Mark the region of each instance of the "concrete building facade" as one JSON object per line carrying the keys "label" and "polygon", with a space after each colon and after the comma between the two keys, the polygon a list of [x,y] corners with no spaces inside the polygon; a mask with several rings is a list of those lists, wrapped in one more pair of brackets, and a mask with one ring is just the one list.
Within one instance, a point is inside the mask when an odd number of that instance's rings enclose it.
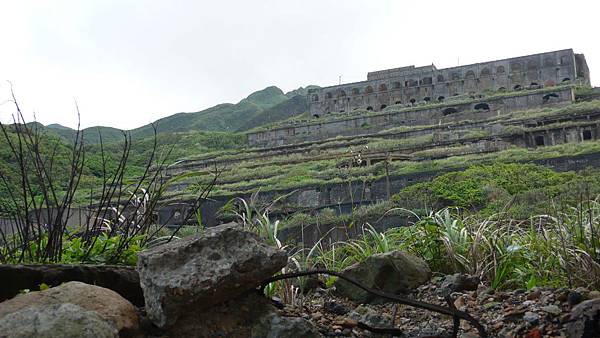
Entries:
{"label": "concrete building facade", "polygon": [[508,91],[552,86],[561,83],[568,83],[576,81],[583,84],[590,84],[589,70],[584,55],[574,53],[572,49],[562,50],[443,69],[437,69],[434,65],[419,67],[411,66],[372,72],[368,73],[366,81],[312,89],[308,91],[309,110],[312,116],[319,117],[329,113],[348,112],[359,109],[378,111],[395,104],[412,105],[419,102],[442,101],[452,96],[482,93],[488,91]]}

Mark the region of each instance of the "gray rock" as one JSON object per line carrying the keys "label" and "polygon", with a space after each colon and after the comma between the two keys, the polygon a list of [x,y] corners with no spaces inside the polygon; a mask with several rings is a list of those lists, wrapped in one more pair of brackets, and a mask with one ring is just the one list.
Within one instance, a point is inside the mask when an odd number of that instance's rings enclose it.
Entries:
{"label": "gray rock", "polygon": [[67,303],[57,304],[35,305],[23,308],[0,318],[0,336],[7,338],[53,338],[57,337],[66,338],[108,338],[119,337],[117,329],[113,326],[101,318],[94,311],[88,311],[81,307],[74,304]]}
{"label": "gray rock", "polygon": [[557,305],[551,304],[552,305],[542,306],[540,309],[545,312],[548,313],[555,315],[557,315],[561,314],[562,310]]}
{"label": "gray rock", "polygon": [[441,286],[441,291],[442,295],[449,295],[454,292],[472,291],[477,290],[480,281],[479,277],[475,276],[470,276],[466,274],[457,273],[457,274],[450,275],[446,276]]}
{"label": "gray rock", "polygon": [[[427,282],[431,277],[431,271],[428,266],[422,259],[407,253],[400,251],[392,251],[392,252],[381,254],[371,256],[364,261],[353,265],[344,270],[343,274],[358,281],[371,288],[380,290],[394,294],[407,293],[411,290]],[[347,282],[340,278],[338,278],[335,283],[336,290],[339,294],[359,303],[366,303],[376,301],[381,301],[377,297]]]}
{"label": "gray rock", "polygon": [[569,320],[564,325],[566,330],[567,336],[571,338],[596,337],[600,337],[600,298],[597,298],[581,302],[572,309]]}
{"label": "gray rock", "polygon": [[567,295],[567,300],[568,304],[572,306],[580,303],[583,301],[583,297],[580,292],[574,291],[569,291]]}
{"label": "gray rock", "polygon": [[162,328],[174,325],[179,317],[190,312],[205,311],[215,305],[238,297],[245,292],[255,288],[262,282],[287,264],[287,253],[269,246],[254,233],[245,230],[238,226],[229,224],[208,228],[202,233],[169,243],[140,253],[137,266],[144,295],[147,315],[157,326]]}
{"label": "gray rock", "polygon": [[125,336],[130,336],[135,334],[139,329],[139,319],[137,311],[135,307],[125,299],[115,292],[105,288],[78,282],[70,282],[42,291],[32,292],[20,295],[4,302],[0,303],[0,318],[27,308],[32,306],[47,307],[51,305],[69,304],[73,304],[85,310],[93,313],[116,329],[119,334]]}
{"label": "gray rock", "polygon": [[537,313],[527,311],[523,316],[523,320],[528,323],[532,325],[536,325],[539,321],[540,317]]}
{"label": "gray rock", "polygon": [[360,306],[356,308],[356,309],[349,313],[348,317],[354,320],[368,325],[372,327],[390,327],[392,322],[390,317],[385,316],[366,306]]}
{"label": "gray rock", "polygon": [[314,325],[305,319],[297,317],[282,317],[274,313],[263,317],[258,325],[253,328],[251,338],[315,338],[322,337]]}

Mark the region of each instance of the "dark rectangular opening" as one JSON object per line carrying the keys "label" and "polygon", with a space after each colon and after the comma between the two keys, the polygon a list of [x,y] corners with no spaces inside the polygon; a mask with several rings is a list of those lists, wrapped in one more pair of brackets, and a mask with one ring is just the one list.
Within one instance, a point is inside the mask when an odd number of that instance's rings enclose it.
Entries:
{"label": "dark rectangular opening", "polygon": [[535,142],[536,146],[544,146],[545,144],[544,140],[544,136],[540,135],[535,137]]}
{"label": "dark rectangular opening", "polygon": [[591,140],[592,138],[592,134],[591,130],[584,130],[583,133],[583,140]]}

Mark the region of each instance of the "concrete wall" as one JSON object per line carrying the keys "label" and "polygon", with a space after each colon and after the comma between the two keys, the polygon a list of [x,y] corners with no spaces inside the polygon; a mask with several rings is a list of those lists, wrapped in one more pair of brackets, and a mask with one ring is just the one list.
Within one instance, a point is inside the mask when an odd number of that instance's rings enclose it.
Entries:
{"label": "concrete wall", "polygon": [[[454,122],[483,120],[503,114],[532,108],[571,103],[574,99],[574,92],[572,88],[557,88],[557,91],[525,93],[518,95],[487,100],[482,99],[460,104],[437,105],[432,107],[410,108],[398,111],[387,112],[371,115],[361,115],[349,118],[310,123],[302,125],[273,129],[251,133],[247,134],[249,145],[254,146],[269,147],[306,141],[310,141],[334,137],[342,135],[346,136],[366,134],[398,126],[408,126],[433,125]],[[480,109],[486,106],[490,109]]]}
{"label": "concrete wall", "polygon": [[551,86],[559,83],[573,81],[578,78],[584,83],[590,84],[589,73],[583,54],[575,54],[572,49],[556,51],[443,69],[436,69],[434,65],[416,68],[412,66],[368,73],[367,81],[345,84],[310,90],[308,94],[310,115],[322,115],[333,112],[347,112],[360,108],[378,111],[391,104],[406,104],[428,100],[432,101],[461,94],[480,93],[489,90],[513,90],[526,87]]}

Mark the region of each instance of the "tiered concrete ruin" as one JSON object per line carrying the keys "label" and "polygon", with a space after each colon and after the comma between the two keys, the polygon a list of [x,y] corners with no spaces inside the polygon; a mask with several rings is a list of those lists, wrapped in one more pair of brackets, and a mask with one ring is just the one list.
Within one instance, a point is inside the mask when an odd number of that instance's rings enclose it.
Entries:
{"label": "tiered concrete ruin", "polygon": [[[576,54],[570,49],[438,70],[435,66],[399,68],[369,73],[367,81],[313,89],[307,95],[308,111],[296,118],[247,133],[249,148],[226,154],[217,154],[179,161],[170,168],[171,174],[194,171],[210,173],[217,166],[225,171],[218,184],[228,193],[213,194],[212,199],[202,206],[203,220],[207,225],[219,223],[214,213],[233,197],[249,197],[252,192],[260,190],[262,199],[269,202],[285,194],[289,210],[315,210],[329,208],[348,213],[356,204],[367,204],[385,200],[405,187],[453,169],[433,166],[431,170],[415,171],[405,174],[388,171],[388,164],[401,168],[405,164],[428,162],[459,156],[478,156],[502,151],[512,148],[533,148],[600,140],[600,89],[590,87],[590,74],[583,54]],[[334,168],[366,167],[362,170],[373,177],[355,181],[351,176],[342,184],[338,176],[315,184],[310,182],[289,188],[272,187],[274,177],[291,178],[311,163],[333,163]],[[538,163],[560,170],[575,170],[600,165],[600,153],[586,153],[580,155],[538,159]],[[160,217],[176,222],[187,206],[185,202],[162,210]],[[257,172],[257,176],[239,179],[238,171]],[[184,182],[172,189],[182,191],[190,185]],[[385,175],[382,179],[382,161],[385,165]]]}

